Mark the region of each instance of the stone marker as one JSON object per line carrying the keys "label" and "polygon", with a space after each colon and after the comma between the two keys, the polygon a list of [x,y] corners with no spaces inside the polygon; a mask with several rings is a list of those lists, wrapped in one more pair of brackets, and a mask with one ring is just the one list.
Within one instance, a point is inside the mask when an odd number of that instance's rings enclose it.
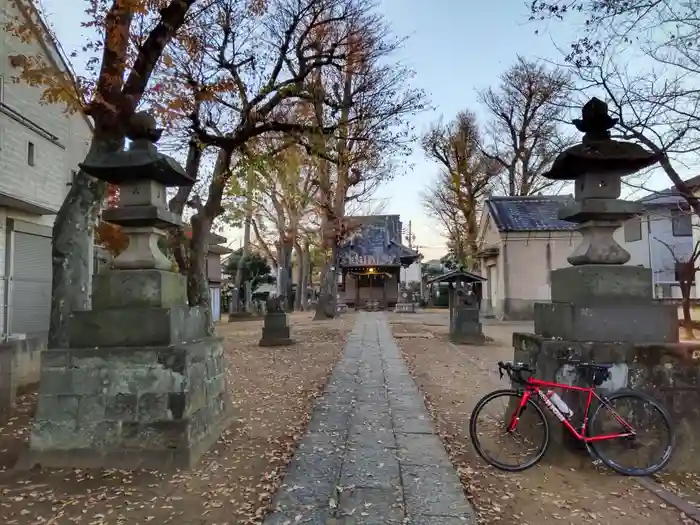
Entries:
{"label": "stone marker", "polygon": [[477,297],[473,291],[460,287],[454,293],[454,302],[450,323],[449,337],[451,342],[459,344],[482,344],[486,341],[479,318],[479,306]]}
{"label": "stone marker", "polygon": [[262,337],[259,342],[259,346],[263,347],[284,346],[295,344],[295,341],[290,336],[290,329],[287,322],[287,316],[283,308],[284,300],[281,295],[267,300],[266,309],[262,331]]}
{"label": "stone marker", "polygon": [[345,302],[341,300],[340,294],[336,294],[336,313],[338,314],[347,313],[348,310],[348,306]]}
{"label": "stone marker", "polygon": [[399,295],[399,299],[396,305],[395,310],[396,313],[416,313],[416,304],[411,300],[409,300],[409,293],[404,288]]}
{"label": "stone marker", "polygon": [[[553,180],[575,180],[575,202],[559,211],[559,218],[577,223],[582,239],[568,259],[572,266],[551,271],[551,303],[535,303],[534,318],[535,334],[514,333],[514,360],[529,363],[536,368],[538,377],[572,384],[580,381],[567,361],[571,359],[614,364],[610,380],[602,387],[610,390],[629,387],[655,392],[674,385],[658,383],[660,379],[673,377],[671,361],[667,361],[662,375],[655,370],[654,362],[661,362],[665,344],[678,342],[677,306],[657,303],[653,299],[652,269],[624,265],[631,256],[613,239],[613,233],[626,220],[641,212],[641,203],[620,200],[621,176],[630,175],[657,162],[659,158],[636,144],[612,140],[609,131],[617,121],[608,115],[606,103],[594,98],[583,107],[582,118],[573,122],[584,135],[582,144],[574,146],[561,153],[545,176]],[[563,394],[574,411],[576,419],[584,413],[577,396]],[[569,442],[556,429],[553,434],[555,445]]]}
{"label": "stone marker", "polygon": [[128,137],[132,141],[127,151],[108,154],[80,165],[89,174],[120,187],[120,207],[104,210],[103,219],[122,226],[129,239],[129,247],[114,260],[114,269],[94,276],[92,310],[74,311],[69,322],[69,347],[43,351],[38,401],[26,456],[20,462],[25,466],[131,468],[163,469],[171,467],[186,468],[193,466],[204,452],[212,446],[229,423],[229,395],[226,382],[223,346],[219,338],[208,336],[203,311],[187,306],[186,277],[171,271],[171,263],[158,247],[158,239],[166,234],[162,229],[180,224],[180,219],[166,208],[165,186],[190,185],[194,183],[173,159],[158,152],[155,145],[161,134],[153,118],[138,112],[132,120]]}

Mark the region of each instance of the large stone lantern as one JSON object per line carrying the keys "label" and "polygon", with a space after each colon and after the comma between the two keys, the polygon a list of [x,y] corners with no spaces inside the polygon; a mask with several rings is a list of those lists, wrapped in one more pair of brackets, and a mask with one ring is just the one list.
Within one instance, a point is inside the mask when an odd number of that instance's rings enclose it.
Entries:
{"label": "large stone lantern", "polygon": [[573,266],[606,264],[620,265],[629,261],[630,255],[613,238],[614,231],[626,220],[641,212],[641,203],[619,200],[621,192],[621,177],[633,174],[658,162],[659,158],[637,144],[612,140],[609,131],[618,121],[608,115],[607,104],[594,97],[582,108],[582,118],[573,120],[575,127],[584,134],[581,144],[570,147],[556,158],[551,169],[544,177],[556,180],[575,180],[575,203],[561,210],[558,218],[580,224],[578,229],[582,236],[582,242],[567,259]]}
{"label": "large stone lantern", "polygon": [[631,255],[615,241],[613,234],[624,222],[643,211],[640,203],[620,200],[621,177],[632,174],[657,162],[658,158],[638,145],[611,139],[609,131],[617,122],[608,115],[606,103],[594,98],[583,107],[581,119],[574,120],[577,129],[585,133],[581,144],[570,147],[557,157],[546,177],[557,180],[573,180],[575,185],[575,202],[559,210],[559,218],[578,224],[581,240],[567,259],[572,266],[551,271],[551,303],[540,303],[535,305],[535,333],[567,340],[655,342],[678,341],[676,309],[653,302],[653,283],[651,269],[627,264]]}
{"label": "large stone lantern", "polygon": [[[580,241],[568,258],[570,266],[550,271],[551,302],[535,303],[533,334],[517,333],[513,334],[514,360],[528,363],[536,368],[538,378],[566,383],[590,385],[579,377],[572,360],[612,364],[611,377],[601,388],[610,391],[628,387],[657,392],[659,388],[673,387],[674,365],[668,360],[661,371],[658,367],[678,338],[677,306],[654,301],[652,269],[629,264],[630,254],[614,240],[613,234],[624,222],[642,211],[639,203],[620,200],[621,177],[631,175],[657,162],[659,158],[638,145],[611,139],[610,130],[617,122],[608,115],[606,103],[594,98],[583,107],[582,118],[572,122],[584,135],[581,143],[566,150],[559,155],[546,177],[557,180],[573,180],[575,185],[575,201],[559,211],[559,218],[579,224]],[[579,419],[584,414],[580,396],[563,394]],[[567,442],[567,434],[554,433],[554,451]]]}
{"label": "large stone lantern", "polygon": [[129,137],[131,141],[128,150],[109,154],[80,166],[88,174],[121,187],[119,207],[104,211],[103,219],[121,226],[129,239],[129,247],[115,259],[113,269],[93,276],[93,310],[73,312],[69,323],[69,348],[47,350],[42,355],[39,399],[25,463],[52,467],[161,468],[192,466],[217,439],[228,423],[230,401],[226,384],[224,356],[220,339],[206,335],[206,318],[199,308],[188,307],[185,277],[172,271],[172,264],[159,248],[158,241],[165,233],[164,229],[180,224],[179,218],[167,210],[165,187],[191,185],[192,181],[173,159],[158,152],[155,145],[161,134],[152,117],[140,112],[131,121]]}

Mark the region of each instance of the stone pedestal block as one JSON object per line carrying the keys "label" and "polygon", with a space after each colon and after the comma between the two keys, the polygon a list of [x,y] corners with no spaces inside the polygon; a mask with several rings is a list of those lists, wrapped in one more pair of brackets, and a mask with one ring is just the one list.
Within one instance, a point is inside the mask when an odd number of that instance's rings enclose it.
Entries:
{"label": "stone pedestal block", "polygon": [[479,313],[478,309],[472,308],[458,308],[453,309],[450,321],[450,328],[449,337],[451,342],[459,344],[483,344],[486,338],[483,334],[482,325],[479,321]]}
{"label": "stone pedestal block", "polygon": [[673,305],[667,305],[651,303],[631,304],[625,306],[617,304],[588,306],[582,306],[577,303],[535,303],[534,318],[535,334],[546,337],[577,341],[605,342],[614,341],[624,341],[634,343],[659,342],[678,342],[678,329],[677,308]]}
{"label": "stone pedestal block", "polygon": [[625,265],[584,265],[566,267],[550,271],[551,293],[551,301],[557,303],[570,303],[575,302],[580,306],[608,304],[630,304],[649,303],[653,298],[653,291],[652,270],[644,267]]}
{"label": "stone pedestal block", "polygon": [[230,422],[229,404],[223,350],[219,338],[205,338],[193,343],[151,347],[77,348],[45,351],[43,355],[37,411],[30,438],[30,450],[22,460],[23,466],[64,467],[90,468],[94,467],[163,469],[192,467],[206,450],[210,448]]}
{"label": "stone pedestal block", "polygon": [[116,308],[97,310],[76,311],[72,313],[69,331],[69,341],[71,347],[79,348],[99,346],[117,346],[166,345],[194,341],[204,336],[206,323],[203,312],[197,307],[192,308],[185,305],[160,308],[137,307],[133,308]]}
{"label": "stone pedestal block", "polygon": [[[588,362],[613,363],[610,379],[597,388],[603,394],[623,389],[631,389],[645,392],[661,403],[671,414],[677,437],[677,447],[667,470],[682,472],[700,472],[700,444],[695,440],[700,430],[700,345],[669,343],[650,344],[623,342],[586,342],[552,339],[532,334],[515,333],[513,337],[514,361],[527,363],[535,368],[537,378],[572,385],[591,386],[576,374],[574,366],[567,362],[572,360]],[[558,465],[566,464],[577,467],[591,466],[591,459],[578,442],[570,438],[568,431],[545,408],[544,412],[550,416],[552,439],[546,459]],[[574,411],[573,421],[575,426],[580,424],[586,400],[584,396],[570,392],[561,391],[557,392]]]}
{"label": "stone pedestal block", "polygon": [[265,315],[262,333],[262,337],[259,342],[259,346],[265,347],[278,346],[284,346],[291,345],[295,343],[290,336],[290,329],[287,323],[287,317],[285,312],[269,312]]}
{"label": "stone pedestal block", "polygon": [[93,279],[93,296],[92,305],[94,310],[119,308],[156,307],[181,306],[187,304],[186,280],[185,276],[169,271],[152,269],[148,270],[131,270],[109,271],[95,275]]}
{"label": "stone pedestal block", "polygon": [[344,303],[337,303],[336,306],[336,313],[340,314],[345,313],[347,313],[348,309],[348,305]]}
{"label": "stone pedestal block", "polygon": [[397,313],[415,313],[416,311],[416,304],[414,303],[404,303],[400,302],[396,304],[395,311]]}
{"label": "stone pedestal block", "polygon": [[41,372],[37,411],[30,438],[29,451],[21,460],[22,466],[132,468],[164,469],[192,467],[230,423],[230,402],[226,383],[223,350],[220,339],[207,336],[204,316],[200,309],[184,305],[186,294],[185,279],[168,271],[150,270],[120,270],[96,276],[93,298],[94,310],[72,312],[69,328],[69,349],[45,350],[41,358]]}
{"label": "stone pedestal block", "polygon": [[15,401],[17,386],[15,379],[15,353],[11,345],[0,345],[0,422],[4,422],[12,413],[15,407]]}

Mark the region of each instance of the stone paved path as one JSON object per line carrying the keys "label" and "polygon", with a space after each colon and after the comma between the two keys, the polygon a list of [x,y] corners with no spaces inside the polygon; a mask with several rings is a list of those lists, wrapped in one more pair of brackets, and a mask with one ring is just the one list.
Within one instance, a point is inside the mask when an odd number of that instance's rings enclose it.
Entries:
{"label": "stone paved path", "polygon": [[301,441],[283,483],[275,497],[271,514],[267,516],[264,525],[304,524],[315,525],[381,525],[396,524],[419,525],[475,525],[474,511],[465,496],[456,473],[435,430],[420,394],[403,361],[383,313],[360,313],[355,327],[349,338],[343,356],[334,369],[325,393],[318,401],[306,435]]}

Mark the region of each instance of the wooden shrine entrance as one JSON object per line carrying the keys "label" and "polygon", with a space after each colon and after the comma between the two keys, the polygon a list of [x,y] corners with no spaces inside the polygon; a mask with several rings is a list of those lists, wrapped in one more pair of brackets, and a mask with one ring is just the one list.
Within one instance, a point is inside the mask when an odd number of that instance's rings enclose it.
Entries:
{"label": "wooden shrine entrance", "polygon": [[381,308],[390,308],[396,304],[398,297],[398,269],[391,267],[369,267],[367,268],[351,268],[343,270],[343,294],[345,302],[350,307],[362,307],[369,301],[378,301]]}

